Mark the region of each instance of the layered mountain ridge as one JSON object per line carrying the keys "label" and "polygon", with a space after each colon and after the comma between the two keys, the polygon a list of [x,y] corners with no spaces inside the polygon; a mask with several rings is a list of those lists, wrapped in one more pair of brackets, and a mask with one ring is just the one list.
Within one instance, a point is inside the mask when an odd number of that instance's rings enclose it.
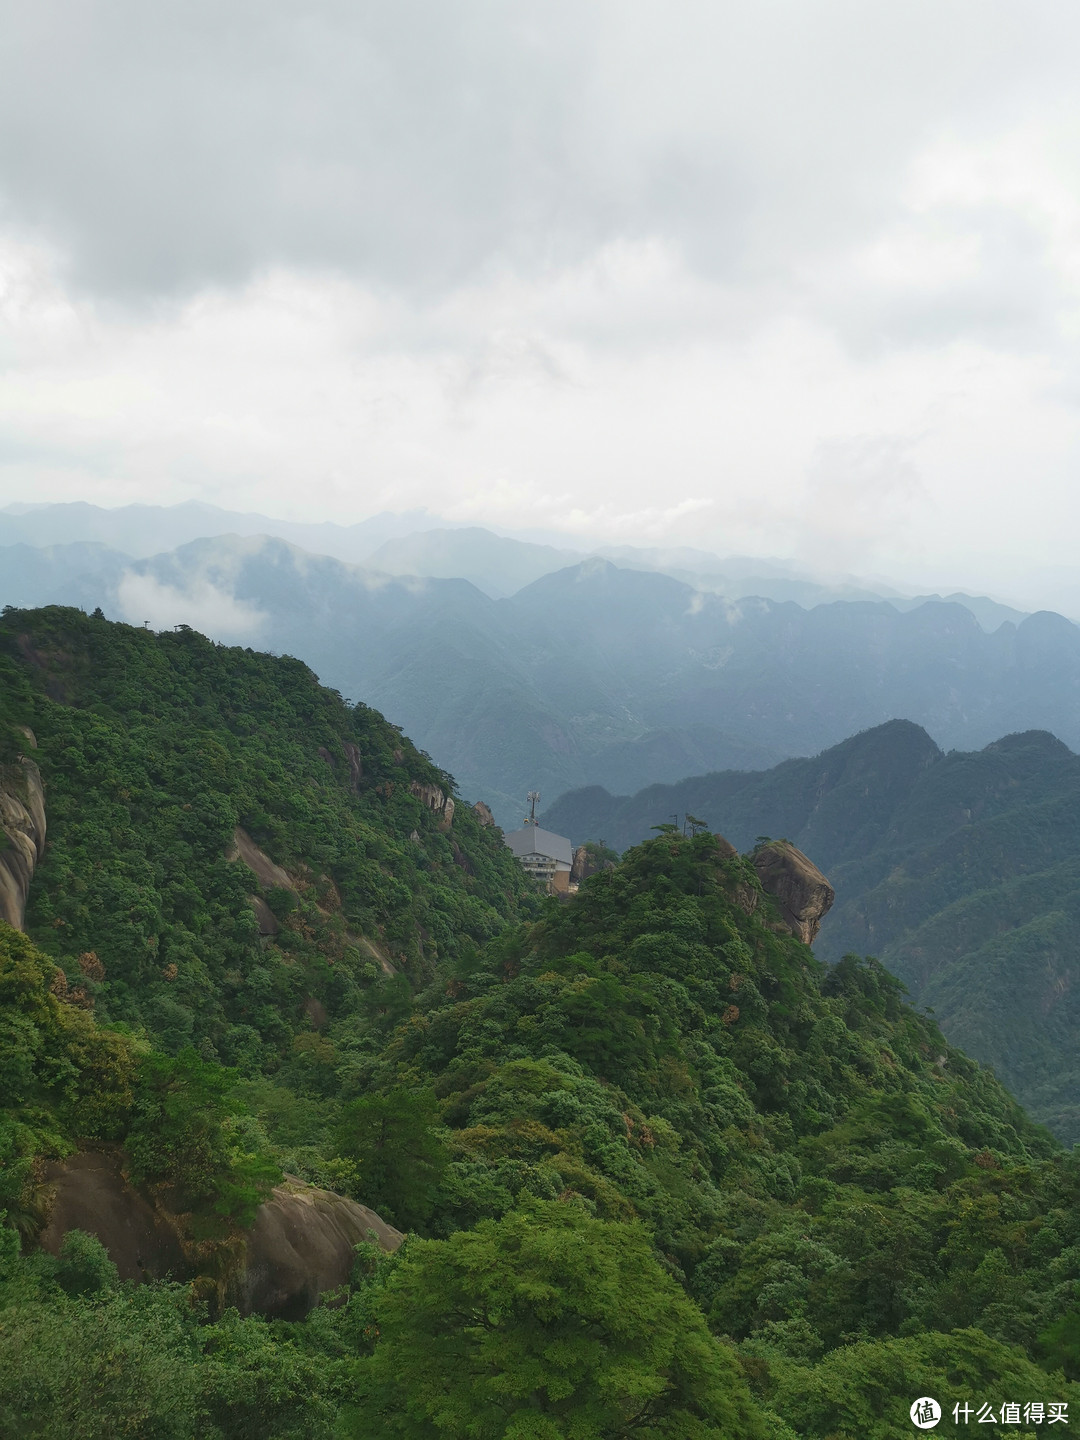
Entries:
{"label": "layered mountain ridge", "polygon": [[941,746],[977,747],[1013,729],[1044,728],[1080,746],[1080,630],[1062,617],[1041,613],[985,631],[963,603],[928,601],[907,610],[890,601],[833,601],[805,609],[793,602],[750,597],[733,600],[648,569],[623,569],[598,556],[539,578],[507,598],[491,599],[467,580],[390,576],[298,550],[281,539],[222,537],[192,542],[170,553],[129,563],[114,574],[54,576],[59,597],[157,628],[181,620],[227,643],[254,644],[298,656],[345,695],[366,695],[446,766],[470,797],[487,800],[504,827],[518,823],[524,794],[536,788],[547,798],[589,783],[622,792],[717,768],[762,769],[787,756],[811,753],[900,713],[925,726]]}

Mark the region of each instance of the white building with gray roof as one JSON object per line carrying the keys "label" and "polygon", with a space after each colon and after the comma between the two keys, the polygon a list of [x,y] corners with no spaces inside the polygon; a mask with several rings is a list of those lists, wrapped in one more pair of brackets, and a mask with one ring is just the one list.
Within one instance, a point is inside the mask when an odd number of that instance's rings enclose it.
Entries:
{"label": "white building with gray roof", "polygon": [[504,841],[528,873],[545,882],[552,892],[566,892],[569,888],[573,857],[573,846],[569,839],[543,829],[534,823],[528,823],[520,829],[504,835]]}

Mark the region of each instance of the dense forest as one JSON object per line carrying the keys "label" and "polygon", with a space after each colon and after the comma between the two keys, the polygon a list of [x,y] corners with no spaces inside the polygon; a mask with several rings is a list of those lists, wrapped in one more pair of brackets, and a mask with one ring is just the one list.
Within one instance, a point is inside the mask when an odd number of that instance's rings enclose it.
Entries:
{"label": "dense forest", "polygon": [[[11,785],[32,754],[45,786],[49,839],[31,885],[24,932],[0,926],[0,1434],[24,1437],[516,1437],[647,1437],[878,1440],[910,1435],[909,1404],[931,1394],[947,1408],[937,1434],[960,1434],[951,1405],[984,1406],[983,1435],[1035,1435],[1040,1405],[1080,1403],[1080,1165],[987,1072],[947,1043],[879,962],[850,955],[827,967],[786,928],[751,864],[705,832],[689,839],[666,827],[562,903],[536,895],[494,832],[454,792],[453,780],[371,710],[320,688],[300,663],[216,646],[191,632],[155,634],[56,609],[5,613],[0,624],[0,760]],[[359,1244],[350,1280],[300,1320],[239,1313],[225,1281],[283,1173],[364,1202],[408,1236],[394,1253]],[[116,1156],[129,1185],[178,1226],[195,1273],[129,1281],[94,1236],[73,1228],[53,1253],[38,1244],[48,1220],[47,1166],[87,1150]]]}

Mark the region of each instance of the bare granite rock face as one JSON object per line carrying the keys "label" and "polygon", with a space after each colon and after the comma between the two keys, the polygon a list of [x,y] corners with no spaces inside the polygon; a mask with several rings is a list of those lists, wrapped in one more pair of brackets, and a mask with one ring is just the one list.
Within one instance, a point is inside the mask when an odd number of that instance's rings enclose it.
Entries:
{"label": "bare granite rock face", "polygon": [[315,1187],[289,1176],[259,1209],[247,1242],[246,1264],[236,1283],[237,1294],[233,1297],[241,1312],[291,1320],[303,1318],[315,1305],[320,1294],[338,1287],[349,1279],[355,1259],[354,1245],[373,1238],[386,1252],[398,1248],[405,1236],[381,1220],[375,1212],[348,1198]]}
{"label": "bare granite rock face", "polygon": [[[34,871],[43,853],[46,835],[46,815],[44,790],[39,770],[35,762],[27,756],[20,756],[17,763],[0,767],[0,918],[17,930],[23,928],[26,901]],[[23,729],[29,748],[36,748],[36,740],[31,731]]]}
{"label": "bare granite rock face", "polygon": [[[355,1244],[372,1239],[388,1252],[397,1248],[405,1237],[368,1208],[349,1199],[288,1176],[258,1209],[253,1229],[244,1237],[238,1237],[223,1298],[245,1314],[258,1313],[272,1318],[299,1319],[308,1313],[324,1292],[338,1288],[351,1277]],[[123,1174],[123,1154],[118,1148],[103,1146],[48,1163],[41,1188],[48,1217],[39,1242],[47,1252],[58,1255],[64,1236],[73,1228],[97,1236],[123,1279],[141,1282],[153,1279],[199,1280],[199,1248],[184,1244],[182,1223],[130,1184]]]}
{"label": "bare granite rock face", "polygon": [[297,892],[297,884],[289,872],[277,864],[261,849],[243,828],[235,827],[232,844],[226,854],[226,859],[230,861],[240,860],[252,871],[261,886],[268,889],[282,888]]}
{"label": "bare granite rock face", "polygon": [[570,883],[579,886],[586,877],[586,867],[588,863],[588,854],[584,845],[580,845],[574,850],[571,870]]}
{"label": "bare granite rock face", "polygon": [[776,901],[785,922],[796,936],[809,945],[817,936],[823,918],[833,904],[835,891],[821,871],[796,847],[785,841],[772,841],[755,851],[751,858],[764,891]]}
{"label": "bare granite rock face", "polygon": [[477,801],[472,808],[481,826],[487,827],[495,824],[494,816],[492,812],[485,802],[481,801]]}
{"label": "bare granite rock face", "polygon": [[118,1150],[106,1148],[79,1152],[64,1159],[48,1162],[43,1177],[48,1220],[39,1238],[42,1249],[58,1255],[63,1237],[75,1228],[95,1236],[106,1249],[122,1280],[187,1279],[193,1274],[176,1233],[152,1204],[126,1181],[121,1170],[122,1156]]}
{"label": "bare granite rock face", "polygon": [[410,793],[427,808],[441,817],[441,828],[448,828],[452,823],[456,802],[450,797],[446,796],[440,787],[413,781],[410,786]]}
{"label": "bare granite rock face", "polygon": [[260,895],[254,895],[250,898],[257,920],[260,937],[267,939],[272,937],[280,932],[281,927],[266,901]]}
{"label": "bare granite rock face", "polygon": [[344,742],[343,747],[350,774],[350,784],[354,792],[358,791],[359,783],[363,776],[363,768],[359,749],[354,743]]}
{"label": "bare granite rock face", "polygon": [[597,859],[594,855],[590,855],[585,845],[579,845],[573,853],[570,881],[571,885],[579,885],[591,876],[601,871],[615,868],[610,860]]}
{"label": "bare granite rock face", "polygon": [[[363,768],[359,749],[354,743],[344,742],[342,746],[349,774],[349,788],[355,793],[359,793],[359,783],[363,776]],[[322,760],[332,768],[337,769],[337,763],[332,753],[325,746],[318,746],[316,752]]]}

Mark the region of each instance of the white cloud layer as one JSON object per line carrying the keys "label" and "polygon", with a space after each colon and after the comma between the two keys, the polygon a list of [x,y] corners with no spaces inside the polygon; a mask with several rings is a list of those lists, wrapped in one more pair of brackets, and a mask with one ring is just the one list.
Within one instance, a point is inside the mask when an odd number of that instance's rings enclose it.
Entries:
{"label": "white cloud layer", "polygon": [[0,499],[201,500],[300,518],[354,520],[380,509],[426,506],[453,519],[599,539],[787,554],[843,570],[890,571],[918,582],[1010,586],[1025,568],[1072,564],[1080,435],[1080,110],[1074,95],[1080,12],[1059,0],[1034,9],[996,0],[857,6],[845,0],[748,5],[640,0],[532,7],[515,0],[410,1],[386,8],[326,0],[140,5],[133,0],[0,0],[6,43],[0,59]]}
{"label": "white cloud layer", "polygon": [[161,630],[184,624],[224,642],[246,643],[256,639],[267,617],[251,602],[238,599],[226,589],[207,579],[198,580],[184,590],[159,581],[151,575],[128,571],[121,579],[117,593],[117,617],[132,624],[148,624],[152,630]]}

